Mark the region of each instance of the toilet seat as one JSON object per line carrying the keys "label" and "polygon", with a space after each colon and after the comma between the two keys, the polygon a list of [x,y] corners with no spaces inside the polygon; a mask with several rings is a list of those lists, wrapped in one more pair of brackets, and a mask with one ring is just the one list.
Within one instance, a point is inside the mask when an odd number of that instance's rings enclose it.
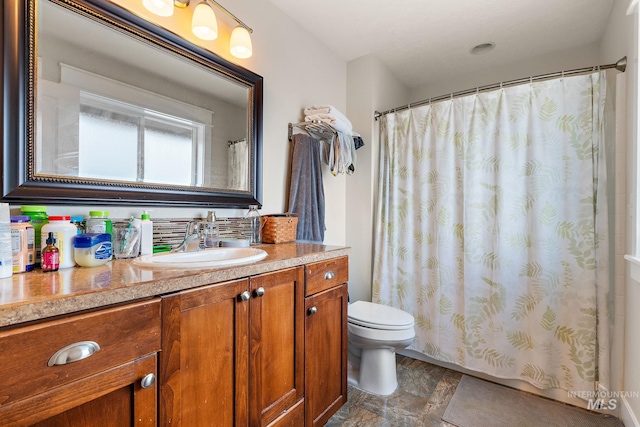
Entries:
{"label": "toilet seat", "polygon": [[348,323],[368,328],[375,329],[401,331],[414,328],[414,318],[411,314],[396,308],[382,305],[365,301],[358,301],[348,305]]}

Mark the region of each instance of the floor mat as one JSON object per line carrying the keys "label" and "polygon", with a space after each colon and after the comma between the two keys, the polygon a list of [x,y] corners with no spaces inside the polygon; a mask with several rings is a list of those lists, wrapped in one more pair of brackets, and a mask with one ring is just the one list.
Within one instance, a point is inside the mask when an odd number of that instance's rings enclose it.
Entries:
{"label": "floor mat", "polygon": [[460,427],[564,427],[624,427],[623,423],[615,417],[591,412],[557,402],[469,376],[464,374],[443,416],[442,420]]}

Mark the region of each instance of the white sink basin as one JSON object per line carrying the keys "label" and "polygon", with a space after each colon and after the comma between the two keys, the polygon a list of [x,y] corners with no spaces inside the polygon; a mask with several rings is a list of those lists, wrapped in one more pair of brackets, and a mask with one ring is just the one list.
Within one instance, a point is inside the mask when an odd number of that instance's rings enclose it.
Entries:
{"label": "white sink basin", "polygon": [[227,248],[212,248],[200,251],[192,252],[168,253],[142,256],[133,260],[133,264],[142,267],[167,268],[185,269],[194,268],[214,268],[238,265],[256,262],[265,258],[267,254],[264,250],[253,248],[240,248],[231,247]]}

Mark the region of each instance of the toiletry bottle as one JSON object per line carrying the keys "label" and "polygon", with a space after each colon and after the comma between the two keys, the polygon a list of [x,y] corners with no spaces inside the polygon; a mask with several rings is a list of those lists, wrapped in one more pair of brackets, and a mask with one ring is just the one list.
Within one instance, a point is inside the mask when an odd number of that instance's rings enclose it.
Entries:
{"label": "toiletry bottle", "polygon": [[29,223],[30,217],[21,215],[19,216],[11,216],[11,243],[13,255],[13,272],[16,273],[28,272],[33,270],[35,266],[35,253],[34,230],[33,226]]}
{"label": "toiletry bottle", "polygon": [[0,203],[0,278],[7,278],[12,276],[13,272],[13,261],[11,231],[9,203]]}
{"label": "toiletry bottle", "polygon": [[75,216],[71,216],[71,222],[77,229],[77,234],[83,234],[85,231],[85,227],[84,220],[83,216],[77,215]]}
{"label": "toiletry bottle", "polygon": [[249,236],[251,244],[257,244],[261,243],[261,220],[260,215],[258,211],[258,205],[250,205],[249,210],[245,218],[249,220],[250,224],[250,236]]}
{"label": "toiletry bottle", "polygon": [[21,206],[21,214],[24,215],[29,216],[31,225],[34,227],[34,237],[36,257],[35,263],[40,263],[41,259],[41,229],[48,221],[48,217],[45,206]]}
{"label": "toiletry bottle", "polygon": [[207,217],[203,227],[204,239],[204,244],[205,248],[219,247],[219,230],[218,226],[216,222],[216,218],[215,211],[208,211]]}
{"label": "toiletry bottle", "polygon": [[113,235],[113,226],[112,221],[108,217],[110,212],[106,211],[90,211],[89,214],[90,215],[86,222],[86,233],[107,233]]}
{"label": "toiletry bottle", "polygon": [[140,255],[151,255],[153,252],[153,223],[150,219],[149,210],[144,210],[141,216],[140,227],[141,234],[140,239],[141,239],[140,246]]}
{"label": "toiletry bottle", "polygon": [[54,232],[49,232],[47,237],[45,241],[46,245],[42,250],[42,260],[41,267],[43,272],[51,272],[59,270],[59,251],[55,244]]}
{"label": "toiletry bottle", "polygon": [[73,239],[76,234],[77,236],[77,229],[75,225],[71,224],[70,220],[70,216],[49,216],[48,220],[49,222],[42,227],[41,231],[42,235],[41,240],[41,250],[47,245],[47,240],[44,236],[48,236],[48,233],[52,232],[55,238],[56,245],[59,252],[59,267],[61,269],[74,267],[75,263],[73,249]]}

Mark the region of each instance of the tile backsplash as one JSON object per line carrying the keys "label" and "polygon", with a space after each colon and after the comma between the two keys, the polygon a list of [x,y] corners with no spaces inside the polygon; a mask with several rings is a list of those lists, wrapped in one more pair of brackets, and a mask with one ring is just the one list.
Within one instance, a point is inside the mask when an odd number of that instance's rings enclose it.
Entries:
{"label": "tile backsplash", "polygon": [[[152,218],[153,224],[153,245],[166,245],[177,246],[182,242],[185,236],[186,228],[188,222],[194,220],[203,220],[199,218]],[[250,234],[250,221],[244,218],[219,218],[215,219],[220,232],[220,239],[231,238],[249,238]],[[128,220],[123,218],[121,219],[112,219],[113,224],[124,223]]]}

